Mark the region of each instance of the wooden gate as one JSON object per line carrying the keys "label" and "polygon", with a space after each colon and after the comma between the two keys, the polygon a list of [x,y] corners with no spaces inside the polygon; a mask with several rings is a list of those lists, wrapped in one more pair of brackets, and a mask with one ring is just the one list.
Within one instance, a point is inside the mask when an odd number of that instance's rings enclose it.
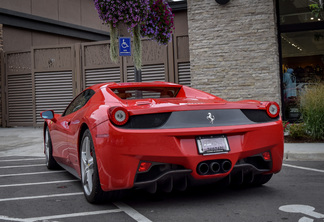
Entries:
{"label": "wooden gate", "polygon": [[34,83],[33,92],[35,101],[34,108],[34,112],[36,116],[34,125],[39,125],[43,123],[43,121],[40,116],[40,112],[46,110],[51,109],[58,113],[63,113],[66,107],[71,101],[76,94],[77,88],[75,73],[75,68],[76,60],[74,46],[64,46],[60,47],[33,48],[33,74],[32,78]]}
{"label": "wooden gate", "polygon": [[5,56],[6,63],[5,64],[6,76],[5,80],[6,84],[5,97],[7,102],[6,105],[6,114],[7,126],[28,126],[33,125],[34,118],[32,105],[33,103],[32,82],[31,63],[31,54],[30,50],[25,52],[6,53]]}
{"label": "wooden gate", "polygon": [[[110,43],[107,41],[103,42],[82,44],[82,62],[83,86],[86,87],[97,83],[108,82],[132,82],[135,80],[134,73],[133,57],[120,57],[118,63],[113,63],[110,58],[109,51]],[[142,61],[142,81],[170,81],[174,82],[174,72],[172,72],[173,67],[169,57],[172,57],[172,49],[167,46],[163,46],[159,45],[155,42],[148,40],[142,40],[143,49],[142,54],[143,54]]]}
{"label": "wooden gate", "polygon": [[90,43],[82,44],[81,50],[82,64],[83,64],[82,69],[82,76],[83,84],[82,82],[83,89],[90,86],[94,84],[105,82],[122,82],[124,81],[122,73],[123,73],[122,59],[119,59],[117,64],[112,62],[110,58],[109,52],[110,42],[108,41],[102,41],[104,42]]}
{"label": "wooden gate", "polygon": [[[110,41],[101,41],[103,42],[87,43],[62,46],[46,47],[34,47],[31,51],[21,52],[11,52],[5,53],[5,107],[6,105],[4,116],[5,126],[41,126],[43,121],[40,117],[40,111],[51,109],[58,113],[62,113],[71,100],[80,92],[87,87],[96,83],[109,82],[130,82],[134,81],[134,68],[132,56],[128,57],[121,57],[117,63],[113,63],[110,58],[109,53]],[[167,46],[158,45],[157,43],[146,39],[142,40],[143,49],[142,66],[142,81],[165,81],[174,82],[186,85],[190,85],[190,71],[188,41],[188,36],[178,36]]]}

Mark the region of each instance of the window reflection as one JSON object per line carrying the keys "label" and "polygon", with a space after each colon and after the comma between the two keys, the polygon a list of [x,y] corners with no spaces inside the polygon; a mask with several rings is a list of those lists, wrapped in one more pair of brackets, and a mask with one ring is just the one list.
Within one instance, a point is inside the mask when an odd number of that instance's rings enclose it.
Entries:
{"label": "window reflection", "polygon": [[298,121],[300,117],[299,108],[299,101],[300,97],[308,86],[313,84],[317,84],[324,81],[324,30],[318,30],[312,31],[286,33],[281,33],[282,43],[282,54],[283,90],[285,119],[292,122]]}
{"label": "window reflection", "polygon": [[310,8],[309,5],[312,4],[316,3],[320,3],[319,1],[303,0],[279,0],[280,14],[280,24],[283,25],[291,24],[308,23],[319,22],[324,21],[324,14],[322,10],[317,16]]}
{"label": "window reflection", "polygon": [[323,83],[324,79],[324,14],[323,9],[319,10],[319,13],[314,13],[309,6],[312,4],[321,4],[322,1],[316,0],[278,0],[280,19],[280,31],[282,66],[283,80],[282,78],[283,92],[283,109],[284,119],[292,122],[301,121],[300,108],[300,99],[305,91],[305,89],[311,85]]}

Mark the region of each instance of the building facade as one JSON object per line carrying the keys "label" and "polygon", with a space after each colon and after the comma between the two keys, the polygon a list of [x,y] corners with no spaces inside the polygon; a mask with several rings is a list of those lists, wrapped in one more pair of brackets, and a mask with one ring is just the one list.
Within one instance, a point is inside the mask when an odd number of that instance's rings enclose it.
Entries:
{"label": "building facade", "polygon": [[[134,81],[134,68],[132,57],[121,57],[117,63],[113,63],[110,59],[109,52],[110,45],[108,28],[101,24],[92,0],[71,0],[0,0],[0,24],[2,24],[3,38],[2,68],[1,75],[2,126],[39,126],[43,123],[39,113],[47,109],[53,109],[58,113],[63,112],[69,101],[87,86],[97,83],[110,81],[119,82],[127,82]],[[175,14],[175,25],[176,29],[173,34],[173,40],[165,47],[147,39],[142,40],[143,50],[143,58],[142,77],[143,81],[167,81],[190,85],[190,78],[189,47],[186,5],[182,3],[171,3]],[[121,35],[131,35],[122,28]]]}
{"label": "building facade", "polygon": [[261,100],[272,100],[280,102],[280,87],[279,58],[277,34],[276,13],[274,1],[258,0],[260,1],[248,0],[241,0],[231,1],[225,5],[218,4],[216,1],[194,0],[189,0],[188,5],[189,43],[191,59],[191,66],[192,86],[219,96],[229,100],[254,99]]}
{"label": "building facade", "polygon": [[[300,117],[297,101],[306,87],[323,81],[324,57],[324,31],[323,10],[316,15],[309,9],[309,4],[318,0],[230,0],[225,4],[220,4],[223,0],[169,0],[170,4],[175,15],[175,28],[172,41],[165,47],[148,40],[143,39],[143,62],[142,77],[143,81],[168,81],[192,86],[231,101],[240,100],[273,100],[279,103],[283,109],[284,119],[297,122]],[[0,27],[1,113],[0,126],[41,126],[40,110],[51,109],[61,112],[70,100],[78,93],[89,85],[105,81],[125,82],[134,81],[134,69],[131,57],[122,57],[117,64],[110,62],[108,49],[110,45],[108,29],[99,19],[92,0],[0,0]],[[128,35],[124,30],[121,34]]]}
{"label": "building facade", "polygon": [[[32,47],[43,47],[51,45],[62,45],[79,43],[92,41],[109,40],[109,34],[106,27],[102,25],[97,15],[91,0],[71,0],[67,1],[57,0],[0,0],[0,54],[2,59],[0,63],[1,101],[1,120],[0,125],[6,126],[5,121],[8,121],[9,112],[9,106],[11,107],[10,112],[18,112],[18,109],[22,111],[31,111],[32,100],[30,92],[26,92],[28,96],[22,96],[21,99],[16,98],[10,101],[8,96],[8,84],[16,84],[18,87],[22,81],[32,84],[28,76],[32,71],[30,54]],[[8,67],[7,60],[16,60],[15,67]],[[17,125],[30,125],[29,123],[24,124],[22,119],[17,120]],[[9,54],[7,58],[6,52],[20,52],[20,54]],[[10,93],[13,95],[17,92],[13,89]],[[10,73],[9,69],[16,71]],[[17,93],[16,97],[21,96]],[[13,81],[8,82],[8,79]]]}
{"label": "building facade", "polygon": [[[279,49],[280,55],[280,62],[282,77],[282,97],[285,120],[292,122],[300,120],[300,98],[308,87],[317,84],[323,84],[324,78],[324,10],[323,1],[304,1],[296,0],[290,1],[286,0],[284,1],[278,0],[279,28],[279,37],[280,45]],[[314,12],[310,9],[309,4],[313,4],[317,2],[321,9],[318,14]]]}
{"label": "building facade", "polygon": [[[264,100],[273,100],[281,104],[284,119],[292,122],[300,120],[299,103],[300,96],[304,93],[306,86],[323,83],[324,77],[324,22],[323,1],[295,0],[231,0],[225,5],[216,2],[227,2],[215,0],[188,0],[188,24],[192,86],[222,97],[229,100],[251,99]],[[308,5],[318,3],[321,9],[319,13],[313,13]]]}

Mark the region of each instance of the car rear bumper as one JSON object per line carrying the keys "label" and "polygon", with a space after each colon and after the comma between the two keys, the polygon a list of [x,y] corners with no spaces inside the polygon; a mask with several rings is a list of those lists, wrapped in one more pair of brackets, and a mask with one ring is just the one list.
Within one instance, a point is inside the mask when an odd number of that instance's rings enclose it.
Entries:
{"label": "car rear bumper", "polygon": [[[99,173],[102,189],[105,190],[127,189],[135,187],[141,187],[158,183],[163,183],[167,178],[171,178],[178,183],[180,188],[183,187],[185,182],[178,182],[180,178],[189,176],[195,180],[221,179],[232,173],[236,173],[241,170],[255,174],[268,174],[280,172],[283,158],[283,135],[282,122],[279,120],[274,122],[253,124],[240,126],[222,126],[203,128],[167,129],[151,129],[147,130],[123,129],[117,128],[107,121],[92,129],[92,134],[96,151]],[[196,140],[196,136],[206,136],[208,135],[226,135],[230,149],[229,153],[223,153],[211,155],[199,155]],[[154,167],[161,169],[154,172],[138,173],[138,168],[141,161],[152,162]],[[214,173],[210,169],[212,163],[217,163],[221,166],[225,161],[230,163],[227,168]],[[259,157],[264,152],[271,152],[271,160],[263,164]],[[208,164],[208,173],[203,174],[198,170],[201,164]],[[253,158],[259,159],[254,162]],[[166,185],[167,189],[170,185]]]}

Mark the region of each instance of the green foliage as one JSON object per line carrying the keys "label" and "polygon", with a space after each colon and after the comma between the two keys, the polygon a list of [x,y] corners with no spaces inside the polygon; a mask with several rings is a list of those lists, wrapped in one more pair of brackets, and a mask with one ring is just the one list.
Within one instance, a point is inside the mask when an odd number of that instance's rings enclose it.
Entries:
{"label": "green foliage", "polygon": [[142,48],[141,39],[140,30],[140,26],[136,26],[135,28],[134,26],[134,53],[133,57],[134,65],[135,66],[137,70],[141,70],[142,58]]}
{"label": "green foliage", "polygon": [[282,121],[282,123],[284,131],[288,129],[289,122],[287,121]]}
{"label": "green foliage", "polygon": [[317,4],[310,4],[309,7],[311,10],[315,10],[320,9],[319,5]]}
{"label": "green foliage", "polygon": [[318,140],[323,140],[324,138],[324,85],[322,82],[321,84],[317,84],[312,86],[310,86],[306,89],[305,93],[301,95],[301,99],[300,101],[302,117],[305,124],[306,130],[306,131],[313,139]]}
{"label": "green foliage", "polygon": [[287,135],[289,135],[289,129],[291,124],[287,121],[282,121],[284,133],[285,137]]}
{"label": "green foliage", "polygon": [[115,63],[117,63],[119,57],[118,50],[119,52],[118,39],[118,28],[113,26],[112,22],[110,25],[110,31],[111,29],[110,36],[110,56],[111,60]]}
{"label": "green foliage", "polygon": [[141,70],[142,54],[142,47],[140,39],[142,37],[148,37],[153,40],[155,40],[159,43],[165,45],[171,40],[172,35],[172,31],[174,28],[174,16],[167,0],[93,0],[100,19],[102,20],[104,24],[109,24],[111,32],[110,56],[112,61],[116,63],[118,62],[118,26],[121,22],[126,25],[129,31],[134,37],[134,52],[133,58],[134,64],[137,70]]}
{"label": "green foliage", "polygon": [[302,123],[298,124],[289,124],[289,129],[290,133],[289,134],[292,138],[297,139],[301,139],[306,137],[306,129],[304,124]]}
{"label": "green foliage", "polygon": [[323,10],[319,4],[315,3],[314,4],[310,4],[309,7],[309,8],[312,12],[314,14],[315,18],[318,18],[320,14],[321,10]]}

